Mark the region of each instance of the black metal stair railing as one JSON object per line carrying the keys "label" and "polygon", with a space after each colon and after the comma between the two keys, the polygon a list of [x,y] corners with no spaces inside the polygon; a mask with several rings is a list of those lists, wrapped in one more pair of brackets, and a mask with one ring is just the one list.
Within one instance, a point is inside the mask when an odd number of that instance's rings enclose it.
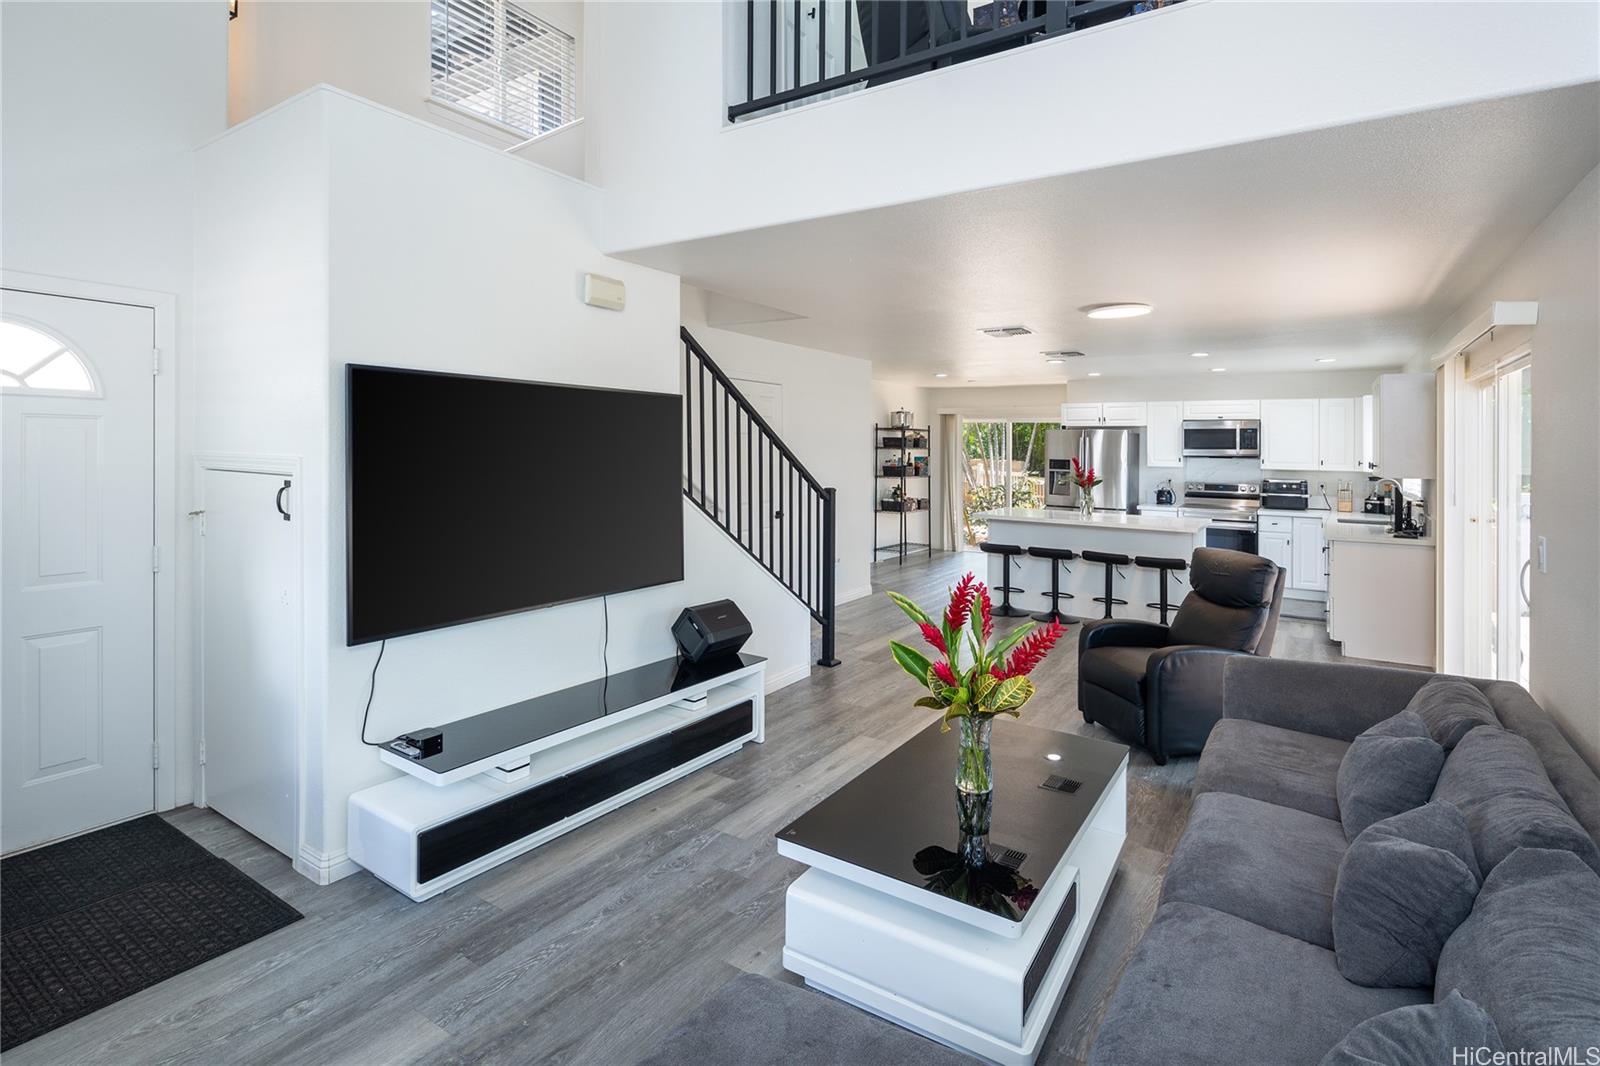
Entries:
{"label": "black metal stair railing", "polygon": [[1176,3],[1182,0],[997,0],[973,6],[964,0],[747,0],[743,8],[745,65],[744,100],[728,106],[729,121],[864,83],[878,84]]}
{"label": "black metal stair railing", "polygon": [[820,665],[835,666],[836,573],[836,489],[824,486],[804,466],[752,404],[690,334],[680,328],[683,351],[684,441],[683,494],[804,605],[821,627]]}

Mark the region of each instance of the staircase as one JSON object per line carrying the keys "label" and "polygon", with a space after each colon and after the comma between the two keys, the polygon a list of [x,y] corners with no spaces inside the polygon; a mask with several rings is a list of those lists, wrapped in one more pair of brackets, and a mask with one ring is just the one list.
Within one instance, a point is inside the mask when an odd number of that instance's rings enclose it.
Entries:
{"label": "staircase", "polygon": [[686,329],[679,328],[683,349],[684,444],[683,494],[804,606],[822,629],[818,665],[835,667],[836,574],[836,489],[824,486],[812,475]]}

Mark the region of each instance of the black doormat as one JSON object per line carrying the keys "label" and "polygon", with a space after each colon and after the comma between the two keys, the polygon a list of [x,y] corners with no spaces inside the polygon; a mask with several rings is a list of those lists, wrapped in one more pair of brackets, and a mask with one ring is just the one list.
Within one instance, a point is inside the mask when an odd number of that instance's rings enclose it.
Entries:
{"label": "black doormat", "polygon": [[226,861],[215,856],[161,818],[151,815],[0,861],[0,1048],[2,1052],[299,920],[303,915]]}

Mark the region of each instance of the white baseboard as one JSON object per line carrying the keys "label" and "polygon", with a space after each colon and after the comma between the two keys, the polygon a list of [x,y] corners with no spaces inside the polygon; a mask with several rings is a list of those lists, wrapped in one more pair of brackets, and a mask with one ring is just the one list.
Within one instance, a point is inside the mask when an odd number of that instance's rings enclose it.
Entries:
{"label": "white baseboard", "polygon": [[811,672],[811,664],[807,662],[782,672],[774,672],[769,669],[766,676],[765,692],[770,693],[808,678]]}
{"label": "white baseboard", "polygon": [[836,593],[836,604],[842,604],[864,598],[871,595],[872,591],[870,583],[852,589]]}
{"label": "white baseboard", "polygon": [[327,855],[304,844],[293,862],[293,869],[318,885],[328,885],[361,870],[360,866],[352,860],[344,849]]}

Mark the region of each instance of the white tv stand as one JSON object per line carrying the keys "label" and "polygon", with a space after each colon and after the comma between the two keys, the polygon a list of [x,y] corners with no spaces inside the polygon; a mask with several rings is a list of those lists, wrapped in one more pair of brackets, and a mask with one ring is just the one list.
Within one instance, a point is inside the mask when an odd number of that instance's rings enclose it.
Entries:
{"label": "white tv stand", "polygon": [[431,756],[408,757],[390,743],[380,749],[381,758],[407,775],[352,794],[347,808],[350,858],[413,900],[422,901],[740,749],[746,742],[764,740],[765,659],[740,654],[695,668],[671,658],[440,726],[444,749]]}

